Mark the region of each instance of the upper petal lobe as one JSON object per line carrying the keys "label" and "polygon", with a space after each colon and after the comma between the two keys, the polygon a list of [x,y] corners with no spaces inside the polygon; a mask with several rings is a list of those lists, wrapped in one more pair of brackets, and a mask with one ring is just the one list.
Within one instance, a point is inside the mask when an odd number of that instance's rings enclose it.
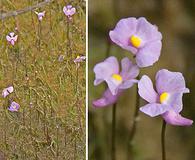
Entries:
{"label": "upper petal lobe", "polygon": [[146,75],[142,76],[142,77],[138,83],[138,92],[140,96],[148,102],[151,103],[155,103],[157,102],[159,97],[158,96],[158,95],[154,89],[153,86],[151,79],[147,76]]}

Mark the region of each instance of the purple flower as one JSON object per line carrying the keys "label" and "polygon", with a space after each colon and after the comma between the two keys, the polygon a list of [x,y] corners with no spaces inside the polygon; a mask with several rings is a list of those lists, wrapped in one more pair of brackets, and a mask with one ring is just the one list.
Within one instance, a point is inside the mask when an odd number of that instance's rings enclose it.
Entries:
{"label": "purple flower", "polygon": [[12,101],[8,109],[8,110],[12,112],[17,112],[19,110],[20,106],[19,104],[13,101],[13,103]]}
{"label": "purple flower", "polygon": [[110,31],[109,34],[112,41],[124,49],[130,51],[134,54],[136,58],[136,62],[139,67],[145,67],[153,65],[156,61],[158,61],[160,55],[162,44],[161,42],[162,36],[158,29],[155,25],[150,24],[145,18],[142,17],[137,19],[135,18],[129,18],[121,19],[117,24],[114,30]]}
{"label": "purple flower", "polygon": [[70,19],[71,19],[71,18],[76,12],[76,8],[75,8],[71,5],[66,5],[68,6],[64,6],[63,11],[66,16]]}
{"label": "purple flower", "polygon": [[2,94],[3,99],[4,98],[8,96],[8,95],[14,91],[14,90],[13,86],[10,86],[8,87],[4,89],[3,88]]}
{"label": "purple flower", "polygon": [[104,95],[100,98],[93,101],[93,106],[96,107],[103,107],[111,105],[117,102],[118,99],[121,94],[122,94],[123,90],[118,90],[117,94],[115,95],[114,96],[108,88],[103,94]]}
{"label": "purple flower", "polygon": [[86,60],[86,56],[82,55],[81,56],[77,56],[75,60],[74,58],[74,63],[80,63],[85,61]]}
{"label": "purple flower", "polygon": [[35,14],[37,14],[39,21],[43,21],[42,20],[45,15],[45,11],[41,12],[36,12],[35,10]]}
{"label": "purple flower", "polygon": [[126,89],[131,87],[135,83],[137,83],[137,80],[135,79],[138,75],[139,73],[139,69],[137,65],[132,64],[132,63],[127,57],[122,59],[121,62],[122,70],[123,71],[119,72],[119,65],[117,60],[116,57],[111,56],[104,61],[95,65],[94,70],[95,74],[95,78],[94,85],[97,85],[103,82],[104,80],[108,84],[108,88],[109,88],[112,94],[112,95],[116,95],[119,89]]}
{"label": "purple flower", "polygon": [[143,76],[142,77],[138,83],[138,89],[139,95],[149,103],[144,106],[140,108],[141,111],[150,116],[153,117],[160,115],[162,116],[167,123],[172,125],[187,126],[192,124],[194,122],[191,120],[187,119],[183,117],[179,114],[182,110],[183,106],[182,101],[182,97],[184,93],[189,93],[189,89],[185,87],[185,82],[184,78],[182,74],[178,72],[171,72],[165,69],[161,69],[163,70],[158,71],[156,75],[156,91],[154,90],[152,82],[149,77],[145,75]]}
{"label": "purple flower", "polygon": [[6,37],[7,40],[10,44],[14,46],[14,45],[18,38],[18,35],[14,35],[16,34],[14,32],[10,32]]}

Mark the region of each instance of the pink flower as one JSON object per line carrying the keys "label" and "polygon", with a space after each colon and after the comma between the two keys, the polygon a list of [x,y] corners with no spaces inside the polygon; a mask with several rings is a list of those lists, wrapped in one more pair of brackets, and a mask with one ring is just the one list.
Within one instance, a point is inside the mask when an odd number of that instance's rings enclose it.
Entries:
{"label": "pink flower", "polygon": [[14,46],[14,45],[18,38],[18,35],[14,35],[16,34],[14,32],[10,32],[6,37],[7,40],[10,44]]}
{"label": "pink flower", "polygon": [[[135,79],[138,75],[139,74],[139,70],[138,66],[134,64],[126,57],[121,60],[121,67],[119,65],[117,58],[113,56],[111,56],[106,59],[106,60],[95,65],[94,70],[95,76],[94,85],[96,86],[103,82],[104,80],[107,84],[109,89],[113,96],[118,94],[118,90],[131,88],[134,84],[138,82],[139,81]],[[121,68],[121,72],[120,69],[120,67]]]}
{"label": "pink flower", "polygon": [[77,56],[74,60],[74,63],[80,63],[85,61],[86,60],[86,56],[82,55]]}
{"label": "pink flower", "polygon": [[166,122],[167,123],[172,125],[183,126],[188,126],[192,125],[193,121],[189,119],[182,117],[180,114],[183,108],[182,97],[184,93],[189,93],[189,89],[187,87],[186,89],[185,80],[182,74],[178,72],[171,72],[165,69],[161,69],[163,70],[158,71],[156,75],[156,91],[153,87],[153,85],[151,79],[147,76],[146,75],[142,76],[142,77],[138,83],[138,88],[139,88],[138,92],[141,97],[149,103],[145,105],[140,108],[140,111],[152,117],[158,116],[161,115]]}
{"label": "pink flower", "polygon": [[3,88],[2,94],[3,98],[7,97],[8,95],[14,91],[14,90],[13,86],[9,86],[11,87],[8,87],[4,89]]}
{"label": "pink flower", "polygon": [[66,16],[70,19],[71,19],[71,18],[76,12],[76,8],[71,5],[66,5],[68,6],[64,6],[63,11]]}
{"label": "pink flower", "polygon": [[120,47],[129,51],[135,56],[136,62],[139,67],[145,67],[153,65],[154,63],[158,61],[161,52],[162,44],[161,39],[162,41],[162,36],[157,27],[148,22],[144,17],[138,18],[138,19],[130,17],[130,18],[121,19],[117,24],[115,28],[109,32],[109,35],[112,41],[116,44],[120,46]]}
{"label": "pink flower", "polygon": [[41,12],[36,12],[35,10],[36,15],[37,14],[39,21],[43,21],[42,20],[45,15],[45,11]]}
{"label": "pink flower", "polygon": [[12,101],[8,109],[8,110],[12,112],[18,112],[18,111],[20,107],[21,106],[17,103],[13,101],[13,103]]}

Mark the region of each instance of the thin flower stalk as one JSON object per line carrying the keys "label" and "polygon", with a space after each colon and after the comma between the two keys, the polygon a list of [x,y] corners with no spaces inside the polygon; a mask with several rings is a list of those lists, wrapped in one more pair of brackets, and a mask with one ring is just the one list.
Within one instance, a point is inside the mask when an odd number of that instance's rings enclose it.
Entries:
{"label": "thin flower stalk", "polygon": [[[136,99],[135,110],[133,118],[133,122],[130,132],[128,141],[127,156],[127,157],[131,156],[129,157],[133,157],[132,150],[133,152],[133,143],[134,139],[137,129],[137,123],[139,118],[139,114],[140,98],[138,92],[138,86],[137,88],[136,95]],[[138,78],[139,80],[139,76],[138,74]]]}
{"label": "thin flower stalk", "polygon": [[112,142],[111,149],[111,159],[114,160],[116,159],[116,110],[117,104],[115,103],[112,108],[112,136],[111,137],[112,139],[111,144]]}
{"label": "thin flower stalk", "polygon": [[165,139],[166,126],[166,122],[167,121],[163,120],[161,134],[161,142],[162,156],[162,160],[166,160],[166,149],[165,144],[166,146]]}
{"label": "thin flower stalk", "polygon": [[41,36],[42,28],[41,21],[39,21],[38,24],[38,38],[39,36],[38,43],[38,49],[40,52],[41,48]]}

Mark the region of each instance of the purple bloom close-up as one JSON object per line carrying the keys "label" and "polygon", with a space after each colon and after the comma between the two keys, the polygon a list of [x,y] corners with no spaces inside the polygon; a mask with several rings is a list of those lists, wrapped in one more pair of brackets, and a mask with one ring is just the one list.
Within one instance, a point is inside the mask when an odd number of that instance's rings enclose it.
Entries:
{"label": "purple bloom close-up", "polygon": [[116,95],[119,89],[126,89],[132,87],[134,83],[135,83],[139,82],[135,79],[137,77],[139,73],[139,70],[138,66],[133,64],[127,57],[122,59],[121,62],[122,69],[120,73],[119,68],[119,64],[116,58],[112,56],[101,62],[95,65],[94,69],[95,75],[94,85],[97,85],[103,82],[104,81],[108,84],[108,88],[109,88],[112,94],[112,95]]}
{"label": "purple bloom close-up", "polygon": [[6,97],[14,91],[14,90],[13,86],[10,86],[8,87],[4,89],[3,89],[2,93],[2,97],[5,98]]}
{"label": "purple bloom close-up", "polygon": [[41,12],[36,12],[35,10],[36,15],[37,14],[39,21],[43,21],[42,20],[45,15],[45,11]]}
{"label": "purple bloom close-up", "polygon": [[8,109],[8,110],[12,112],[17,112],[19,110],[20,106],[19,104],[13,101],[13,103],[12,101]]}
{"label": "purple bloom close-up", "polygon": [[76,12],[76,8],[71,5],[66,5],[68,6],[64,6],[63,11],[65,15],[69,18],[71,18]]}
{"label": "purple bloom close-up", "polygon": [[167,123],[173,125],[183,126],[187,126],[192,125],[193,121],[189,119],[182,117],[180,114],[183,108],[182,99],[183,94],[185,93],[189,93],[189,89],[187,88],[186,87],[184,78],[182,74],[178,72],[171,72],[165,69],[161,69],[163,70],[158,71],[155,78],[156,82],[156,91],[154,90],[153,85],[151,79],[147,76],[146,75],[142,76],[142,77],[138,83],[138,89],[139,95],[149,103],[139,109],[139,110],[152,117],[154,117],[160,115],[161,115],[166,122]]}
{"label": "purple bloom close-up", "polygon": [[135,56],[137,65],[140,67],[145,67],[153,65],[159,59],[161,51],[162,45],[162,36],[160,32],[158,30],[157,26],[153,25],[146,20],[146,19],[142,17],[137,19],[135,18],[129,18],[121,19],[113,30],[109,32],[109,35],[111,39],[114,43],[127,50],[132,52]]}
{"label": "purple bloom close-up", "polygon": [[14,35],[16,34],[14,32],[10,32],[6,37],[7,40],[10,44],[14,46],[14,45],[18,38],[18,35]]}

